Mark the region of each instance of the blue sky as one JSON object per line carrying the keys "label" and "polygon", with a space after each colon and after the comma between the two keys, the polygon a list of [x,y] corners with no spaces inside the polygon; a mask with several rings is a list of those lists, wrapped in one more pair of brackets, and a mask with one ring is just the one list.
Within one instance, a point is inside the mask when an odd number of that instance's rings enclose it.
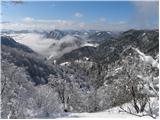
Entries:
{"label": "blue sky", "polygon": [[[158,12],[158,2],[148,2],[118,1],[120,2],[116,1],[111,2],[107,1],[100,2],[96,1],[88,2],[79,2],[77,1],[73,2],[43,1],[36,2],[30,1],[32,2],[25,2],[21,4],[7,3],[2,4],[2,22],[9,22],[13,24],[20,24],[20,22],[22,27],[24,24],[31,25],[29,24],[40,23],[39,26],[44,26],[44,24],[46,29],[50,22],[50,24],[55,24],[53,28],[68,29],[96,29],[117,30],[135,28],[143,29],[148,28],[158,28],[158,17],[159,19]],[[40,27],[36,28],[40,29]],[[61,24],[62,21],[62,26]]]}

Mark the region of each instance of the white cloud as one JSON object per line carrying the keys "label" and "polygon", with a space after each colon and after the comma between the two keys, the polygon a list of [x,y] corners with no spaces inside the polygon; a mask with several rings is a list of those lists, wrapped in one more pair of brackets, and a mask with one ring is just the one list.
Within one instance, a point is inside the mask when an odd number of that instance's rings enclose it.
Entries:
{"label": "white cloud", "polygon": [[[36,52],[44,56],[48,57],[50,56],[55,57],[59,57],[63,55],[63,54],[71,51],[80,47],[76,43],[76,38],[72,36],[67,35],[67,36],[64,37],[60,40],[58,40],[46,38],[41,34],[35,33],[22,33],[20,34],[13,33],[9,34],[9,36],[13,37],[16,41],[30,47],[32,49]],[[65,47],[64,49],[62,46],[64,44],[70,44],[70,45]],[[82,42],[82,46],[85,45],[85,42],[80,41]]]}
{"label": "white cloud", "polygon": [[79,23],[79,27],[83,29],[84,27],[85,29],[86,24],[84,22],[80,22],[82,23]]}
{"label": "white cloud", "polygon": [[36,19],[28,17],[25,18],[21,21],[12,23],[8,22],[5,22],[1,23],[2,27],[2,29],[9,30],[40,30],[38,31],[45,30],[62,29],[73,29],[77,30],[84,29],[88,30],[91,29],[103,30],[116,31],[126,30],[130,28],[129,27],[127,23],[125,22],[112,23],[104,22],[99,21],[95,22],[88,23],[84,22],[68,20],[52,20]]}
{"label": "white cloud", "polygon": [[75,13],[75,17],[80,17],[78,18],[83,17],[83,14],[78,12],[77,12]]}
{"label": "white cloud", "polygon": [[136,9],[132,19],[131,21],[132,25],[133,23],[137,26],[144,29],[147,28],[152,28],[156,26],[154,24],[153,26],[153,21],[156,20],[157,20],[157,24],[156,22],[157,25],[156,25],[158,29],[158,20],[159,12],[158,14],[159,9],[159,5],[158,1],[132,1],[133,4],[135,8]]}
{"label": "white cloud", "polygon": [[100,22],[93,22],[95,23],[86,24],[85,27],[87,29],[104,30],[109,31],[124,31],[130,29],[128,23],[125,22],[121,23],[122,22],[114,23]]}
{"label": "white cloud", "polygon": [[29,22],[34,21],[34,18],[28,17],[26,17],[22,20],[25,22]]}
{"label": "white cloud", "polygon": [[98,20],[101,22],[106,22],[106,18],[103,17]]}
{"label": "white cloud", "polygon": [[158,1],[135,1],[133,2],[134,6],[138,9],[136,10],[145,14],[151,14],[152,13],[153,15],[154,12],[158,12]]}

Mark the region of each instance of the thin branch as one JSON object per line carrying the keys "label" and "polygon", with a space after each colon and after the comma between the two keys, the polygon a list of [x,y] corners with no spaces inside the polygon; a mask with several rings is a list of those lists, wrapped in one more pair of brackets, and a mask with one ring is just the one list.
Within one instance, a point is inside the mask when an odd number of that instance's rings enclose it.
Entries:
{"label": "thin branch", "polygon": [[[125,110],[124,108],[120,107],[121,110],[119,112],[124,112],[139,117],[149,116],[152,117],[153,119],[156,119],[157,118],[151,115],[148,114],[139,115],[131,112],[131,111],[127,111],[127,110]],[[122,110],[122,111],[121,111]]]}
{"label": "thin branch", "polygon": [[149,109],[152,116],[153,114],[151,107],[150,102],[148,102],[149,106]]}

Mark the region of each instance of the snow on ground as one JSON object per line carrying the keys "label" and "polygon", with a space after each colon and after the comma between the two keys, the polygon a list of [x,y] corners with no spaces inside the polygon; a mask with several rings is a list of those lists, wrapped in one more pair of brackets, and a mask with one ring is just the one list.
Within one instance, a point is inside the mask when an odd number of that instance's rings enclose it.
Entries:
{"label": "snow on ground", "polygon": [[[122,108],[121,110],[120,106],[117,107],[114,107],[107,110],[101,111],[102,112],[88,113],[87,112],[81,113],[69,113],[65,115],[68,115],[62,118],[127,118],[136,119],[140,118],[143,119],[141,118],[150,119],[154,119],[149,116],[146,116],[140,117],[126,113],[127,112],[122,112]],[[130,103],[126,103],[121,106],[121,107],[126,110],[128,109],[128,106],[133,112],[134,110],[134,109],[131,105]]]}
{"label": "snow on ground", "polygon": [[99,44],[85,43],[83,46],[84,48],[84,46],[97,47]]}
{"label": "snow on ground", "polygon": [[[121,108],[120,110],[120,107],[115,107],[104,111],[92,113],[86,113],[88,112],[80,113],[73,113],[67,114],[69,115],[65,117],[68,118],[140,118],[140,117],[129,114],[124,112],[120,112]],[[127,104],[125,104],[124,103],[123,108],[125,108],[129,105]],[[149,118],[151,117],[145,116],[145,118]]]}
{"label": "snow on ground", "polygon": [[121,113],[113,113],[109,111],[103,111],[103,112],[89,113],[72,113],[68,116],[70,117],[74,118],[72,117],[85,118],[93,118],[91,117],[98,118],[109,118],[107,117],[114,118],[124,118],[128,117],[126,118],[133,117],[137,118],[137,116],[129,115],[131,114]]}
{"label": "snow on ground", "polygon": [[142,37],[146,35],[146,33],[144,33],[143,32]]}
{"label": "snow on ground", "polygon": [[90,69],[94,64],[95,63],[91,61],[87,61],[90,59],[89,58],[83,58],[86,60],[75,60],[75,64],[76,63],[88,66]]}
{"label": "snow on ground", "polygon": [[112,33],[108,31],[107,33],[110,34]]}
{"label": "snow on ground", "polygon": [[155,67],[159,68],[159,65],[157,61],[152,58],[154,57],[146,55],[136,48],[132,48],[139,53],[140,57],[145,63],[150,64],[153,66],[151,67]]}
{"label": "snow on ground", "polygon": [[90,59],[88,57],[84,57],[84,59],[88,61]]}
{"label": "snow on ground", "polygon": [[59,64],[62,66],[68,66],[72,63],[68,62],[64,62],[64,63]]}
{"label": "snow on ground", "polygon": [[[118,106],[119,107],[114,107],[107,110],[101,111],[102,112],[88,113],[72,113],[68,116],[70,117],[74,117],[87,118],[93,117],[100,118],[109,118],[107,117],[114,118],[127,118],[132,117],[137,118],[137,116],[135,116],[128,114],[124,112],[119,112],[122,111],[120,107]],[[122,108],[126,108],[129,104],[127,103],[121,106],[124,107]]]}
{"label": "snow on ground", "polygon": [[88,33],[86,32],[83,34],[88,35]]}
{"label": "snow on ground", "polygon": [[86,112],[82,113],[70,113],[63,115],[62,114],[55,116],[58,118],[56,119],[65,118],[137,118],[139,117],[135,116],[125,113],[120,113],[116,111],[115,112],[111,111],[101,111],[103,112],[89,113]]}
{"label": "snow on ground", "polygon": [[102,33],[98,33],[97,36],[98,36]]}
{"label": "snow on ground", "polygon": [[[151,120],[149,119],[153,120],[154,119],[149,116],[137,117],[139,116],[132,115],[125,112],[119,112],[123,110],[119,107],[121,106],[118,106],[116,107],[110,108],[110,109],[98,112],[92,113],[82,112],[84,113],[69,113],[71,112],[63,113],[55,113],[51,115],[50,114],[49,120],[50,118],[54,119],[52,118],[57,119],[79,119],[77,118],[83,119],[81,118],[86,119],[90,119],[88,120],[97,119],[95,120],[100,119],[112,119],[110,118],[115,119],[113,118],[118,119],[124,119],[122,120],[127,119],[127,120],[129,119],[133,120],[137,119],[140,120],[138,119],[143,120],[143,119],[146,120]],[[131,110],[134,110],[134,108],[131,108],[131,104],[130,103],[126,103],[122,105],[121,107],[126,110],[127,110],[128,106]],[[154,97],[152,100],[153,101],[155,101]],[[153,104],[157,106],[159,105],[155,104]],[[159,117],[156,118],[159,119]]]}
{"label": "snow on ground", "polygon": [[54,55],[50,55],[47,59],[49,60],[54,57]]}
{"label": "snow on ground", "polygon": [[118,71],[122,70],[123,67],[122,66],[120,67],[115,69],[115,73],[120,72]]}

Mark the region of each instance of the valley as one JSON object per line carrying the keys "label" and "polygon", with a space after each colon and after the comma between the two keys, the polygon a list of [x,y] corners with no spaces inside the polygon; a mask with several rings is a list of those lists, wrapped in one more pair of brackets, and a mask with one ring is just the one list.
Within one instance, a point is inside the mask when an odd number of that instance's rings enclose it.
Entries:
{"label": "valley", "polygon": [[[26,33],[16,32],[2,33],[1,36],[2,53],[1,51],[2,61],[2,88],[1,92],[2,98],[2,117],[5,118],[11,117],[12,118],[52,118],[56,117],[55,113],[59,112],[62,116],[66,117],[75,113],[94,113],[114,108],[120,109],[125,103],[130,104],[131,114],[136,114],[140,116],[147,115],[154,118],[160,115],[156,112],[159,108],[154,106],[158,101],[159,81],[159,43],[157,30],[130,30],[120,33],[115,36],[111,33],[98,31],[64,31],[56,30],[51,32],[35,33],[36,32]],[[100,34],[104,38],[100,40],[97,38]],[[152,105],[152,107],[148,109],[148,105]],[[153,97],[155,101],[150,101]],[[125,109],[128,111],[126,106]]]}

